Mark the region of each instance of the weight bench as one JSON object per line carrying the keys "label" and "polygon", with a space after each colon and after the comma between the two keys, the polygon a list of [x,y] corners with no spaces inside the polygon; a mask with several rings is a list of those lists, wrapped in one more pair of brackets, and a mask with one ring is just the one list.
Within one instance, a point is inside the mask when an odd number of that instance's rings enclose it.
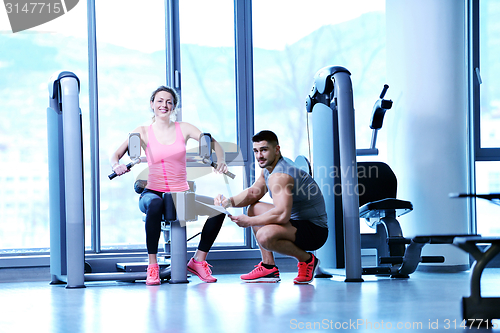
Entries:
{"label": "weight bench", "polygon": [[[462,302],[463,319],[470,320],[480,320],[489,321],[500,318],[500,297],[481,297],[481,286],[480,282],[482,274],[488,263],[500,253],[500,237],[483,237],[478,236],[474,237],[458,237],[454,239],[453,244],[471,255],[476,260],[472,266],[471,283],[471,293],[469,297],[463,297]],[[481,244],[491,244],[482,251],[477,245]]]}
{"label": "weight bench", "polygon": [[[463,319],[473,321],[478,320],[487,325],[494,319],[500,319],[500,297],[481,297],[481,277],[484,270],[490,261],[494,259],[500,252],[500,237],[484,237],[476,236],[474,237],[458,237],[454,239],[453,244],[471,255],[476,260],[472,266],[471,281],[471,292],[469,297],[462,297],[462,309]],[[462,198],[469,197],[486,199],[495,204],[500,200],[500,193],[492,193],[490,194],[450,194],[450,198]],[[490,244],[483,251],[477,244]]]}
{"label": "weight bench", "polygon": [[[500,252],[500,237],[482,237],[478,235],[433,235],[431,236],[418,236],[413,238],[406,250],[404,260],[399,270],[399,274],[409,274],[413,272],[418,265],[421,249],[426,244],[452,244],[457,247],[470,254],[475,260],[472,269],[470,286],[471,290],[470,297],[462,297],[462,311],[463,319],[481,325],[491,327],[491,320],[500,318],[500,297],[481,297],[481,277],[484,270],[490,261],[494,259]],[[477,244],[490,244],[483,250]]]}

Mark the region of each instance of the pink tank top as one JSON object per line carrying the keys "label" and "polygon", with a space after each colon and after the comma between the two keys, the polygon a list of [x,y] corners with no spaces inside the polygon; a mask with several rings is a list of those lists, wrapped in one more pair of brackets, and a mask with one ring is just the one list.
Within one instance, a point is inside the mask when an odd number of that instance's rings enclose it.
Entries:
{"label": "pink tank top", "polygon": [[186,152],[185,141],[181,130],[180,125],[177,121],[175,124],[176,130],[176,138],[173,144],[168,145],[164,145],[158,142],[154,134],[152,125],[149,126],[148,133],[148,143],[146,153],[149,169],[147,184],[147,188],[153,190],[161,192],[180,192],[187,191],[189,188],[187,181],[186,162]]}

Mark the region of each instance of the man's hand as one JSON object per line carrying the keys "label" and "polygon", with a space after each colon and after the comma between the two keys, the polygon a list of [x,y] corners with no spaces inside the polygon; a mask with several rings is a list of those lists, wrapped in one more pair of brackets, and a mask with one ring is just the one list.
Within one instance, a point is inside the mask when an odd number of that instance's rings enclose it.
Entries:
{"label": "man's hand", "polygon": [[231,207],[231,203],[230,199],[225,197],[221,194],[218,194],[214,199],[214,205],[219,206],[223,206],[221,207],[226,208]]}
{"label": "man's hand", "polygon": [[228,217],[240,227],[244,228],[252,226],[251,225],[251,218],[244,214],[236,216],[232,215]]}

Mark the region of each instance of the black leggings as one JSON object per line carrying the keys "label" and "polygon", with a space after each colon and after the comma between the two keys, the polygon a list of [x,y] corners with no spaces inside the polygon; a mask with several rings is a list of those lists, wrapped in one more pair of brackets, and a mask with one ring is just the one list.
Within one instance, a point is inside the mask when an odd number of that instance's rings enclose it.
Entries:
{"label": "black leggings", "polygon": [[[139,206],[141,211],[146,214],[145,228],[146,230],[146,242],[148,254],[157,254],[158,250],[159,239],[161,234],[161,225],[162,215],[164,211],[164,205],[162,195],[163,193],[149,189],[145,189],[141,194],[139,201]],[[222,226],[226,214],[220,214],[210,218],[208,218],[203,227],[198,250],[205,252],[209,252]]]}

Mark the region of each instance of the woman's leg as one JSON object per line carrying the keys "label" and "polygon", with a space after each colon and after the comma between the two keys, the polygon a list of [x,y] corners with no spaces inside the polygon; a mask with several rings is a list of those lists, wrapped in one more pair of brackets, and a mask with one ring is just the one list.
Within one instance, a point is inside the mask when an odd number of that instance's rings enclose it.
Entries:
{"label": "woman's leg", "polygon": [[221,214],[207,219],[202,230],[200,242],[197,250],[193,258],[198,262],[206,260],[207,255],[213,244],[221,228],[225,218],[225,214]]}
{"label": "woman's leg", "polygon": [[209,217],[204,225],[202,230],[201,239],[198,248],[195,253],[193,257],[198,262],[206,260],[207,255],[213,244],[222,226],[226,214],[218,214],[214,216],[210,216],[215,213],[210,209],[203,205],[199,203],[210,205],[214,205],[214,198],[206,196],[200,195],[196,195],[195,199],[198,203],[196,207],[197,214],[202,215],[208,215]]}
{"label": "woman's leg", "polygon": [[159,239],[161,234],[161,222],[163,211],[163,198],[159,195],[150,191],[148,191],[142,194],[139,202],[139,206],[142,212],[146,214],[145,231],[146,229],[146,245],[147,247],[149,264],[157,264],[157,256]]}
{"label": "woman's leg", "polygon": [[222,226],[226,214],[220,214],[213,217],[208,218],[202,230],[201,239],[198,248],[193,257],[188,263],[187,267],[188,271],[198,276],[202,281],[210,283],[216,282],[218,280],[212,276],[211,266],[206,261],[206,257],[218,234]]}

